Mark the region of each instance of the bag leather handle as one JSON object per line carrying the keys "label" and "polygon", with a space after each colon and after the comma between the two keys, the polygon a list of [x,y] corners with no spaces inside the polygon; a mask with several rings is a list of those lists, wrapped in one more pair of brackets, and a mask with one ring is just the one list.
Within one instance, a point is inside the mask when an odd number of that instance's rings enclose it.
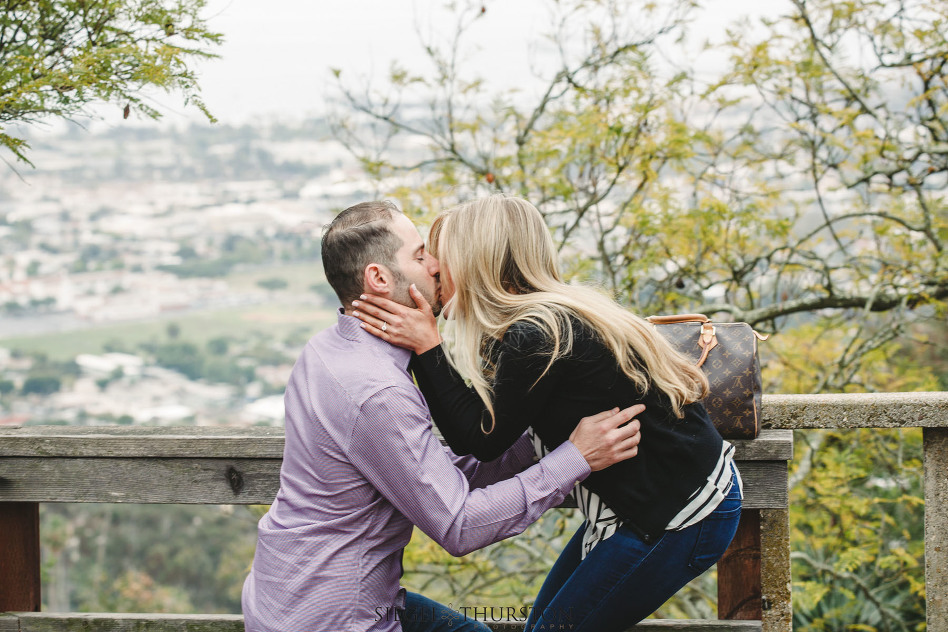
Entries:
{"label": "bag leather handle", "polygon": [[706,315],[700,314],[679,314],[681,315],[651,316],[645,319],[653,325],[694,322],[698,322],[702,323],[697,344],[702,348],[702,352],[695,364],[697,367],[701,367],[707,359],[709,353],[718,343],[714,326]]}
{"label": "bag leather handle", "polygon": [[702,323],[702,326],[697,344],[702,348],[702,352],[698,360],[695,365],[700,368],[706,360],[710,351],[718,345],[715,327],[709,322]]}
{"label": "bag leather handle", "polygon": [[681,314],[677,315],[655,316],[650,316],[645,319],[652,324],[668,324],[690,322],[699,322],[703,323],[710,322],[710,320],[706,315],[700,314]]}

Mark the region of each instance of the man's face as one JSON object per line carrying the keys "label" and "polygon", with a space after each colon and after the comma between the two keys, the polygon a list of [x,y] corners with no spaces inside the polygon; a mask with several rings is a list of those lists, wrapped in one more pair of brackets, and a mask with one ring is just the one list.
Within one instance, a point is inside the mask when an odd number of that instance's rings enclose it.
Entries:
{"label": "man's face", "polygon": [[435,316],[440,313],[442,305],[440,294],[439,269],[438,261],[426,251],[424,243],[412,221],[405,215],[399,214],[393,219],[390,229],[403,243],[396,255],[396,264],[399,269],[395,273],[400,276],[400,281],[390,298],[409,307],[415,306],[408,289],[413,282],[431,306]]}

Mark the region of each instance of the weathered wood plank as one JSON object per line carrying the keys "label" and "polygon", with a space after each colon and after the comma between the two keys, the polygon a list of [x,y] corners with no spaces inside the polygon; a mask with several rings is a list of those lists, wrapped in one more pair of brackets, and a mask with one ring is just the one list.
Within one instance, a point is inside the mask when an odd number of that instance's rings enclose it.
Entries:
{"label": "weathered wood plank", "polygon": [[735,458],[740,461],[757,460],[783,460],[788,461],[793,458],[793,430],[763,429],[755,440],[727,440],[735,446]]}
{"label": "weathered wood plank", "polygon": [[[761,632],[761,621],[692,620],[650,619],[628,628],[627,632]],[[513,623],[489,622],[485,624],[494,632],[523,632],[523,623]],[[570,626],[564,626],[565,630]]]}
{"label": "weathered wood plank", "polygon": [[0,501],[216,504],[268,504],[273,501],[279,486],[280,459],[274,459],[112,458],[0,458]]}
{"label": "weathered wood plank", "polygon": [[663,632],[760,632],[761,626],[760,621],[735,621],[713,620],[666,620],[646,620],[630,628],[628,632],[646,632],[650,631]]}
{"label": "weathered wood plank", "polygon": [[788,476],[787,461],[743,461],[737,463],[743,483],[744,498],[743,507],[749,509],[784,508],[789,505]]}
{"label": "weathered wood plank", "polygon": [[76,427],[64,426],[32,426],[24,428],[0,429],[0,457],[183,457],[206,458],[283,458],[284,432],[283,428],[261,427],[238,428],[207,426],[191,426],[187,427],[113,426]]}
{"label": "weathered wood plank", "polygon": [[948,392],[905,392],[894,393],[825,394],[813,395],[764,395],[762,405],[762,425],[766,428],[801,429],[810,428],[878,428],[921,427],[948,427]]}
{"label": "weathered wood plank", "polygon": [[0,632],[19,632],[19,621],[16,616],[0,612]]}
{"label": "weathered wood plank", "polygon": [[734,621],[712,620],[687,620],[655,619],[644,621],[630,628],[629,632],[633,631],[692,632],[759,632],[761,628],[760,621]]}
{"label": "weathered wood plank", "polygon": [[[244,632],[243,621],[241,615],[198,615],[140,614],[59,613],[13,613],[0,616],[0,632]],[[645,620],[639,624],[629,628],[629,632],[761,632],[761,623],[757,621],[680,620]],[[521,632],[523,628],[522,622],[486,622],[493,632]]]}
{"label": "weathered wood plank", "polygon": [[924,462],[925,536],[926,614],[928,632],[948,632],[948,428],[925,428],[923,435]]}
{"label": "weathered wood plank", "polygon": [[[83,502],[215,504],[270,504],[278,491],[281,459],[127,458],[57,458],[17,457],[0,459],[0,502]],[[745,508],[786,507],[788,502],[786,461],[744,461],[738,463],[745,486]]]}
{"label": "weathered wood plank", "polygon": [[41,601],[39,504],[32,502],[16,502],[12,503],[0,502],[0,612],[8,610],[40,611]]}
{"label": "weathered wood plank", "polygon": [[95,613],[16,613],[19,618],[20,632],[245,632],[242,615],[185,615],[163,614],[117,614]]}
{"label": "weathered wood plank", "polygon": [[[103,457],[116,458],[139,457],[212,458],[283,458],[284,432],[282,428],[239,428],[204,426],[190,427],[107,426],[85,427],[53,426],[31,426],[26,428],[0,429],[0,457]],[[738,460],[789,460],[792,456],[792,432],[787,430],[764,430],[756,440],[733,440]]]}

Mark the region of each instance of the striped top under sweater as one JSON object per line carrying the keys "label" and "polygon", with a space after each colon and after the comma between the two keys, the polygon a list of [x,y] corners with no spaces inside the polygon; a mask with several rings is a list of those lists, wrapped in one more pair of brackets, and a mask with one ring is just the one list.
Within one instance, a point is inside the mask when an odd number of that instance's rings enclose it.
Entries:
{"label": "striped top under sweater", "polygon": [[[667,525],[665,530],[682,530],[696,524],[713,512],[729,493],[734,479],[736,478],[743,499],[743,489],[741,477],[733,462],[734,446],[724,440],[721,454],[705,485],[694,492],[687,503]],[[586,520],[586,530],[583,538],[582,555],[583,559],[598,543],[612,536],[621,524],[621,520],[602,500],[599,496],[580,483],[574,488],[573,495]],[[537,458],[544,458],[549,452],[531,429],[527,432],[533,444]],[[730,475],[733,467],[735,478]]]}

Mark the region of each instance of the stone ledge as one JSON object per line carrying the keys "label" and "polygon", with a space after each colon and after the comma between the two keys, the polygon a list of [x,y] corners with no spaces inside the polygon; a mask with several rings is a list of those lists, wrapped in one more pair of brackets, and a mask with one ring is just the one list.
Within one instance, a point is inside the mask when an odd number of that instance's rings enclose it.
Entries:
{"label": "stone ledge", "polygon": [[828,429],[935,427],[948,427],[948,392],[915,392],[788,395],[782,394],[764,395],[762,402],[762,424],[763,428],[798,429]]}

